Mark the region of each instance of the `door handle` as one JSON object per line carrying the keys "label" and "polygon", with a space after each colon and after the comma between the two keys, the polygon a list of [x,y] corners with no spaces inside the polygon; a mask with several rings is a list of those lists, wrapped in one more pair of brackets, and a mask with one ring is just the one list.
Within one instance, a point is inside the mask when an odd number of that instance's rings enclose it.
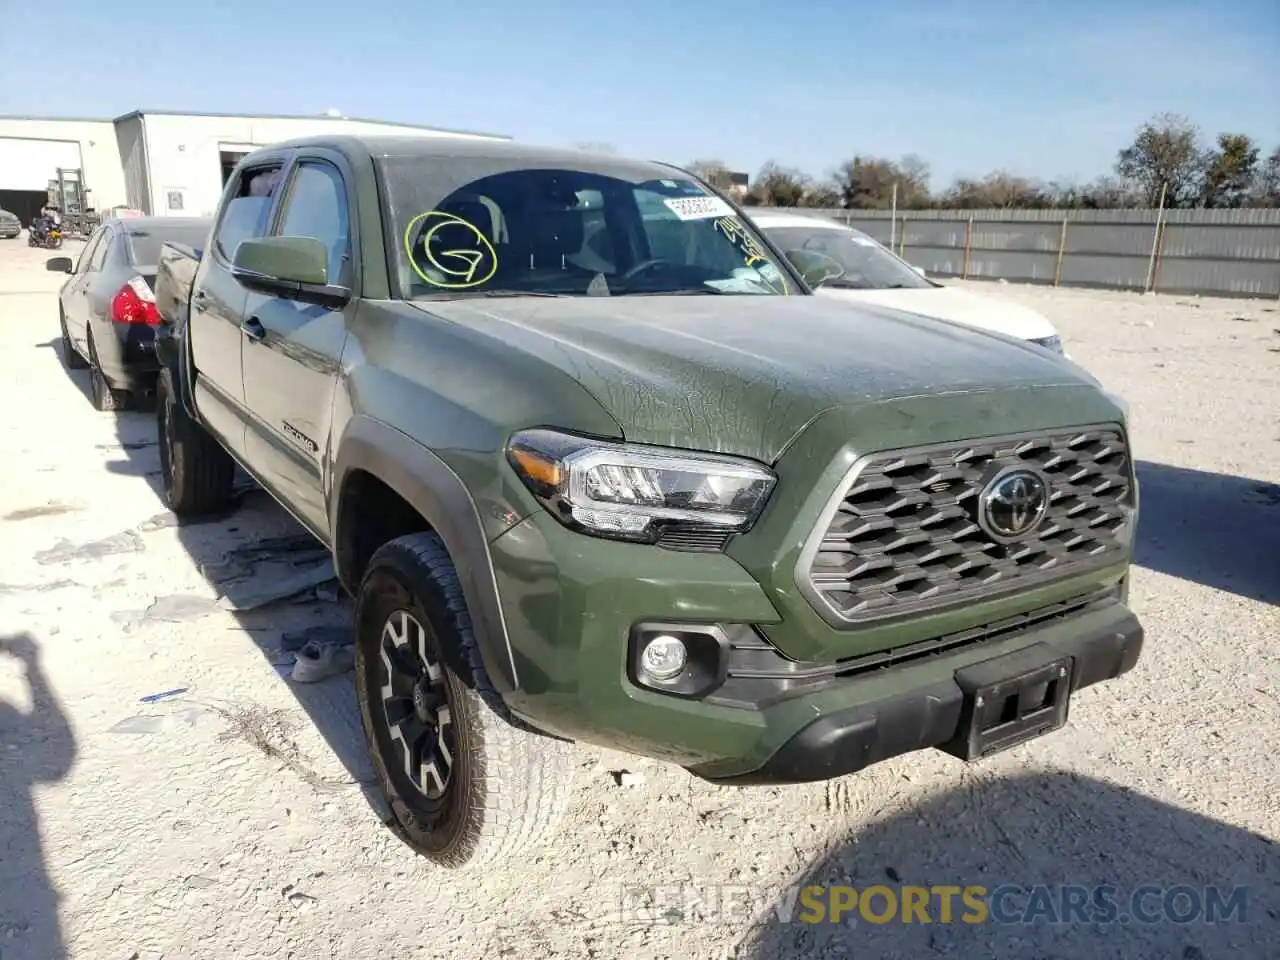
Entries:
{"label": "door handle", "polygon": [[202,290],[194,293],[191,298],[191,304],[192,308],[199,312],[203,312],[208,308],[210,298],[207,292]]}
{"label": "door handle", "polygon": [[249,318],[242,324],[241,329],[242,333],[252,342],[260,342],[266,337],[266,330],[258,317],[254,316]]}

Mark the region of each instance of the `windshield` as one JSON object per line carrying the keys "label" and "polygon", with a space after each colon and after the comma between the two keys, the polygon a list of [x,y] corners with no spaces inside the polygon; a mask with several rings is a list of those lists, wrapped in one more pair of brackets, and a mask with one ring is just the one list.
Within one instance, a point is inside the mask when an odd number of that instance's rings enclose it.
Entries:
{"label": "windshield", "polygon": [[843,271],[842,275],[822,283],[826,287],[867,290],[931,288],[935,286],[870,237],[856,230],[840,227],[814,226],[786,226],[765,229],[770,240],[783,251],[804,250],[820,253],[834,260]]}
{"label": "windshield", "polygon": [[782,295],[801,292],[751,227],[726,203],[675,170],[654,180],[653,167],[621,161],[594,169],[566,169],[498,158],[421,156],[381,160],[402,295],[410,299],[507,295],[615,296],[719,294]]}
{"label": "windshield", "polygon": [[130,255],[130,263],[137,265],[155,265],[159,263],[161,245],[166,242],[178,243],[197,248],[203,247],[208,233],[208,227],[195,225],[165,226],[162,230],[138,229],[130,229],[126,231]]}

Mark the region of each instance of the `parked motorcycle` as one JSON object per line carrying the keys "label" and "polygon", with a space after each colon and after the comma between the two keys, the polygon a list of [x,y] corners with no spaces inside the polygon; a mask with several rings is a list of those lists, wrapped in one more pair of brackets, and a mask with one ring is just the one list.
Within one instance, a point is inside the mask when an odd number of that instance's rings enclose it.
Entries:
{"label": "parked motorcycle", "polygon": [[59,249],[63,243],[63,234],[61,228],[52,224],[47,218],[41,218],[34,221],[28,231],[28,240],[29,246],[50,249]]}

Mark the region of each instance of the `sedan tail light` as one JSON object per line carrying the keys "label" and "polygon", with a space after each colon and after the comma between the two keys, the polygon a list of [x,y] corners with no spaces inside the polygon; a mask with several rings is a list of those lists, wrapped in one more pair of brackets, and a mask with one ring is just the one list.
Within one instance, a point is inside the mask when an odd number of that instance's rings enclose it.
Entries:
{"label": "sedan tail light", "polygon": [[161,321],[152,291],[143,278],[135,276],[119,289],[111,301],[110,312],[111,320],[118,323],[158,326]]}

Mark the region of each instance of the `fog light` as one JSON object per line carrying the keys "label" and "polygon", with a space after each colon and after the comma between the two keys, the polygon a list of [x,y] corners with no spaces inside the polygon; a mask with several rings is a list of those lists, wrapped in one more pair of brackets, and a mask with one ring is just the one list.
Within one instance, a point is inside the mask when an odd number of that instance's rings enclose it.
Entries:
{"label": "fog light", "polygon": [[641,665],[645,672],[654,679],[664,681],[676,677],[685,667],[687,656],[686,649],[681,640],[674,636],[662,634],[647,643],[641,654]]}

